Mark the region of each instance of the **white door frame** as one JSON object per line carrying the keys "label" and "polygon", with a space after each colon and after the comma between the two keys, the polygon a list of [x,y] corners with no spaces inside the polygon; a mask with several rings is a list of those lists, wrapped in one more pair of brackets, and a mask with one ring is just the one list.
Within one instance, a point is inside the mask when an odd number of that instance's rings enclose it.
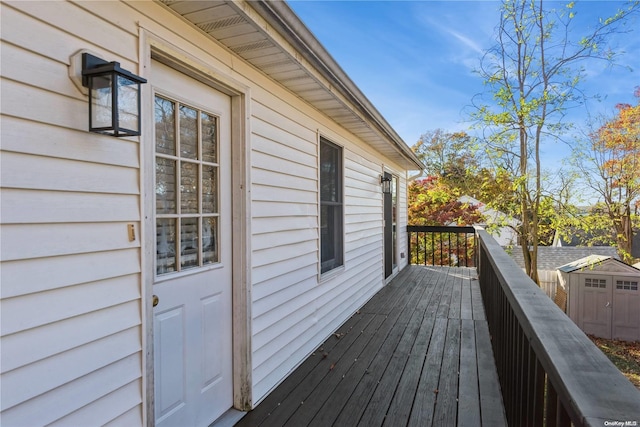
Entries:
{"label": "white door frame", "polygon": [[[148,78],[152,58],[173,68],[230,96],[231,100],[231,150],[232,172],[231,180],[232,218],[232,277],[233,405],[235,409],[246,411],[253,407],[252,386],[251,354],[250,243],[250,198],[247,190],[250,186],[249,129],[250,105],[250,88],[211,66],[218,61],[203,50],[198,52],[198,58],[145,29],[140,28],[141,67],[139,73]],[[155,226],[154,220],[153,161],[154,151],[152,111],[148,111],[148,106],[152,104],[152,91],[150,82],[142,87],[142,133],[140,147],[140,173],[142,221],[141,227],[142,257],[142,311],[143,347],[145,351],[143,362],[143,396],[145,401],[143,417],[143,423],[151,427],[154,423],[154,399],[153,294],[155,250],[153,243]]]}

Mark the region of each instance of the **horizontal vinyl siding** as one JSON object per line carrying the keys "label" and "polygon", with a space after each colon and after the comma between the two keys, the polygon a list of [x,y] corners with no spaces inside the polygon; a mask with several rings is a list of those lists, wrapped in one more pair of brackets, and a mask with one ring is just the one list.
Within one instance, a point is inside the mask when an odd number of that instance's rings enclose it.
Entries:
{"label": "horizontal vinyl siding", "polygon": [[[140,241],[140,146],[138,141],[87,133],[87,99],[68,78],[69,57],[82,48],[121,62],[123,68],[139,73],[140,26],[212,67],[218,75],[227,75],[250,89],[249,130],[251,242],[252,354],[253,403],[260,400],[383,285],[382,197],[378,178],[387,160],[323,115],[192,28],[157,3],[147,2],[19,2],[2,4],[2,40],[0,48],[13,60],[2,64],[2,222],[2,386],[3,424],[134,425],[142,424],[142,357]],[[344,267],[329,277],[319,278],[318,131],[344,148],[344,188],[345,194]],[[136,225],[137,241],[128,241],[127,224]],[[401,205],[400,230],[406,224],[405,205]]]}
{"label": "horizontal vinyl siding", "polygon": [[[2,347],[1,372],[1,417],[3,425],[91,425],[108,423],[125,414],[134,414],[132,426],[142,423],[142,338],[140,255],[140,175],[139,142],[87,133],[87,99],[73,83],[68,74],[69,57],[80,49],[89,49],[117,59],[124,68],[135,69],[138,56],[137,28],[134,23],[123,29],[97,14],[89,13],[77,4],[65,2],[2,2],[2,53],[12,59],[2,63],[1,173],[2,199],[0,215],[2,219],[1,264],[2,299],[0,303]],[[129,242],[127,224],[135,224],[137,240]],[[128,6],[110,1],[110,10],[129,11]]]}
{"label": "horizontal vinyl siding", "polygon": [[[318,212],[317,201],[318,193],[316,133],[295,121],[297,113],[285,114],[280,113],[293,107],[283,104],[281,108],[266,105],[267,101],[255,98],[252,107],[252,169],[252,294],[253,300],[252,311],[253,319],[252,330],[254,401],[262,397],[282,377],[284,368],[290,361],[290,353],[295,352],[301,337],[307,336],[313,327],[313,293],[308,291],[317,284],[318,236]],[[289,354],[283,358],[282,351],[286,347]],[[292,356],[298,360],[305,355]]]}
{"label": "horizontal vinyl siding", "polygon": [[317,134],[314,119],[303,114],[291,105],[282,103],[267,108],[269,102],[257,96],[252,107],[252,234],[253,364],[254,402],[258,402],[330,334],[383,286],[382,196],[379,181],[384,161],[341,138],[328,138],[344,147],[344,246],[345,250],[344,265],[333,278],[320,281],[318,273],[319,241]]}
{"label": "horizontal vinyl siding", "polygon": [[398,196],[399,203],[398,222],[399,226],[397,230],[398,234],[398,252],[400,257],[399,262],[399,268],[402,269],[408,265],[408,235],[406,227],[408,223],[407,183],[406,174],[404,174],[399,176]]}

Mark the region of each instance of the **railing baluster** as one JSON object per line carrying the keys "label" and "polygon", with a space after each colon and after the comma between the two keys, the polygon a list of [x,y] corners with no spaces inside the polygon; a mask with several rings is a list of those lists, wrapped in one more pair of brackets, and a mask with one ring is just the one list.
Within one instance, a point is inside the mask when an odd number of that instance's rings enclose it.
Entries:
{"label": "railing baluster", "polygon": [[435,265],[435,254],[434,237],[434,233],[431,233],[431,237],[432,261],[431,265]]}
{"label": "railing baluster", "polygon": [[[414,264],[433,265],[459,266],[471,267],[477,264],[476,259],[477,255],[476,251],[477,247],[475,236],[475,228],[468,226],[408,226],[408,251],[410,258],[410,262]],[[464,247],[460,246],[464,243]]]}
{"label": "railing baluster", "polygon": [[[625,420],[640,421],[640,394],[578,328],[526,275],[486,232],[480,230],[476,235],[476,256],[481,290],[508,422],[512,426],[602,426],[603,420],[618,421],[623,412]],[[604,371],[611,380],[602,381]],[[572,367],[579,366],[583,367],[579,373]]]}
{"label": "railing baluster", "polygon": [[533,420],[532,425],[535,426],[539,426],[543,425],[544,415],[544,400],[546,375],[541,364],[535,355],[535,352],[532,347],[531,351],[533,360],[535,359],[534,387],[532,403],[533,403],[533,415],[531,419]]}
{"label": "railing baluster", "polygon": [[547,378],[547,387],[545,403],[546,409],[546,427],[557,427],[558,405],[558,397],[556,391],[551,382]]}

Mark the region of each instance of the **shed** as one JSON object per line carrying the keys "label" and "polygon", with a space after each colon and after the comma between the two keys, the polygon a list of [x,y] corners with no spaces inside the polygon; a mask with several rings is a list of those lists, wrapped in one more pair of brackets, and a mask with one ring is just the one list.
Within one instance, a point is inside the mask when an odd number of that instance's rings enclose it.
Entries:
{"label": "shed", "polygon": [[640,340],[640,270],[610,256],[591,255],[558,267],[559,288],[558,292],[566,292],[566,313],[584,332],[601,338],[634,341]]}
{"label": "shed", "polygon": [[[157,425],[204,426],[254,407],[346,320],[407,264],[407,171],[423,169],[421,162],[285,2],[264,0],[148,1],[2,1],[1,204],[1,417],[3,425]],[[89,95],[82,83],[82,60],[84,52],[113,63],[147,81],[141,88],[140,134],[118,138],[88,131]],[[136,108],[128,108],[122,117],[136,123]],[[127,100],[135,99],[135,90],[122,90]],[[94,88],[99,95],[108,85]],[[392,184],[383,193],[382,182]]]}
{"label": "shed", "polygon": [[[557,268],[565,264],[590,255],[601,255],[614,257],[618,257],[616,248],[609,246],[571,246],[573,247],[563,246],[558,247],[552,246],[538,246],[538,267],[539,285],[551,299],[555,299],[558,282]],[[520,267],[525,271],[525,265],[521,247],[518,246],[511,249],[511,256]]]}

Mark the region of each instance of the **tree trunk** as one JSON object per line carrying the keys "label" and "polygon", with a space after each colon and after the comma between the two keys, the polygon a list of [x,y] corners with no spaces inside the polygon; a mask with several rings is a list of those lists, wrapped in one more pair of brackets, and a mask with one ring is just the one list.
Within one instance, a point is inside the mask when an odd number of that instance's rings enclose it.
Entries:
{"label": "tree trunk", "polygon": [[616,232],[616,237],[618,249],[618,254],[623,261],[630,264],[633,260],[631,255],[632,243],[632,236],[631,217],[630,210],[627,206],[625,213],[621,216],[620,221],[616,223],[618,225]]}

